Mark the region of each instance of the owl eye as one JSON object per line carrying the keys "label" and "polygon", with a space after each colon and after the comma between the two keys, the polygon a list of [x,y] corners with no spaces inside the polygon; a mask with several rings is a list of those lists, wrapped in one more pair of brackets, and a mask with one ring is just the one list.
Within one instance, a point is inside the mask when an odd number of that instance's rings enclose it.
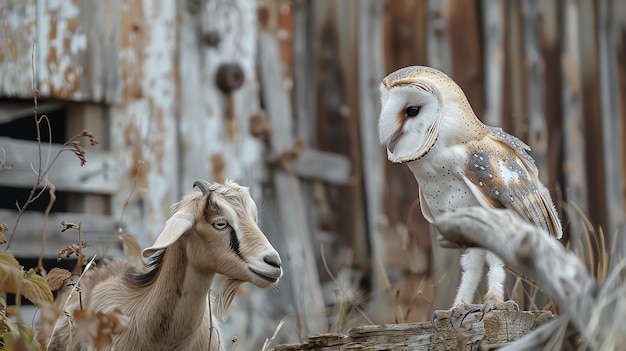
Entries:
{"label": "owl eye", "polygon": [[420,110],[420,107],[418,106],[410,106],[406,108],[405,112],[407,117],[413,117],[417,116]]}

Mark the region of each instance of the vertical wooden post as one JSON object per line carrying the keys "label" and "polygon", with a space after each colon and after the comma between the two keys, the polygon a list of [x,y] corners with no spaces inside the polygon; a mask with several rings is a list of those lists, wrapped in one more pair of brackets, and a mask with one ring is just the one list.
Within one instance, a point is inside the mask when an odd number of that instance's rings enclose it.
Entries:
{"label": "vertical wooden post", "polygon": [[176,70],[174,65],[176,41],[176,0],[145,0],[147,1],[125,2],[121,5],[119,69],[123,78],[121,85],[121,102],[110,107],[109,128],[111,150],[116,156],[117,171],[120,181],[118,191],[112,196],[111,209],[114,219],[123,217],[127,232],[137,235],[142,246],[148,246],[160,231],[169,213],[170,205],[178,200],[177,185],[178,156],[176,139]]}
{"label": "vertical wooden post", "polygon": [[503,122],[503,118],[502,114],[504,62],[505,57],[504,53],[505,49],[504,42],[504,5],[502,0],[484,0],[481,5],[482,12],[483,30],[482,34],[484,39],[483,62],[484,66],[485,106],[484,111],[475,111],[484,123],[493,126],[502,126]]}
{"label": "vertical wooden post", "polygon": [[626,121],[620,121],[620,106],[617,93],[618,89],[617,62],[617,43],[615,35],[616,31],[615,20],[615,8],[613,0],[601,0],[598,4],[598,16],[597,20],[598,28],[601,111],[602,139],[604,174],[604,182],[606,202],[606,214],[608,226],[605,230],[611,240],[615,232],[624,222],[625,209],[624,198],[626,193],[624,187],[623,159],[624,153],[621,142],[623,136],[621,124],[626,123]]}
{"label": "vertical wooden post", "polygon": [[[280,223],[283,262],[286,274],[283,280],[291,290],[293,300],[288,302],[293,304],[301,336],[311,333],[319,332],[322,328],[319,317],[323,315],[324,304],[312,243],[306,223],[305,211],[300,191],[300,183],[296,176],[276,168],[272,175],[277,211]],[[292,108],[284,86],[279,57],[279,48],[276,39],[268,34],[260,33],[259,38],[259,47],[263,48],[258,54],[261,87],[264,94],[263,99],[269,117],[274,128],[271,138],[271,143],[276,154],[283,152],[293,145],[294,140],[293,133]]]}
{"label": "vertical wooden post", "polygon": [[546,156],[549,143],[546,117],[544,113],[544,88],[543,84],[544,66],[541,56],[539,41],[539,2],[536,0],[531,0],[521,4],[524,18],[524,61],[525,71],[524,73],[527,78],[527,108],[529,120],[529,134],[528,143],[532,150],[531,152],[539,171],[540,178],[545,184],[549,184],[549,173],[545,170]]}
{"label": "vertical wooden post", "polygon": [[[108,135],[106,115],[106,106],[87,103],[73,103],[68,105],[68,109],[66,121],[66,134],[68,138],[79,133],[84,129],[96,135],[100,142],[100,149],[108,149]],[[90,194],[68,193],[68,205],[67,212],[73,212],[95,214],[106,214],[110,213],[110,201],[108,195],[98,194]],[[102,175],[105,177],[113,176],[114,169],[108,170],[104,169],[103,172],[111,171],[110,175]],[[113,233],[111,233],[111,239],[113,239]],[[85,143],[84,138],[81,142]]]}
{"label": "vertical wooden post", "polygon": [[583,117],[581,71],[580,67],[581,63],[579,41],[579,8],[577,0],[564,0],[562,11],[562,27],[561,66],[563,77],[561,85],[561,98],[563,107],[564,155],[564,161],[565,197],[569,204],[569,221],[565,223],[569,230],[571,239],[575,242],[581,233],[582,227],[579,220],[579,214],[571,207],[574,205],[579,207],[583,213],[588,213],[588,198],[586,182],[584,122]]}
{"label": "vertical wooden post", "polygon": [[[361,0],[358,4],[358,27],[357,56],[359,60],[358,65],[359,116],[363,182],[365,190],[365,214],[369,247],[369,255],[372,267],[371,272],[372,276],[373,298],[370,305],[379,308],[384,307],[383,298],[383,289],[384,264],[378,230],[378,226],[381,209],[381,203],[383,191],[383,149],[378,141],[379,95],[378,87],[383,78],[383,63],[382,20],[383,4],[376,0]],[[381,316],[383,311],[377,311],[376,315]]]}

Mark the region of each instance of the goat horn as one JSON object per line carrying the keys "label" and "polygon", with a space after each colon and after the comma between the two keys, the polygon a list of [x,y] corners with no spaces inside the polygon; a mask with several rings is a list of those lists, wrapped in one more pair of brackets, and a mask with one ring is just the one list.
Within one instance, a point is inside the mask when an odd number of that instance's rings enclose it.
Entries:
{"label": "goat horn", "polygon": [[206,195],[210,190],[211,183],[205,180],[196,180],[193,185],[193,187],[197,187],[202,191],[203,195]]}

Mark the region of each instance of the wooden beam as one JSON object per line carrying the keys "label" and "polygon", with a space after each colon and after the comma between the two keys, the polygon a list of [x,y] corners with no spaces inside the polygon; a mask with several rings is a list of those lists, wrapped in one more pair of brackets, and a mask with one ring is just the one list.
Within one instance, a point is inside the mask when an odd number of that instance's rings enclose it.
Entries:
{"label": "wooden beam", "polygon": [[316,150],[307,148],[300,152],[293,165],[293,171],[298,177],[311,180],[322,181],[338,185],[346,185],[350,184],[351,176],[351,163],[348,157],[340,154]]}
{"label": "wooden beam", "polygon": [[[50,169],[48,176],[56,187],[57,191],[71,191],[88,193],[111,194],[117,190],[117,179],[115,158],[111,153],[105,152],[86,146],[84,140],[80,141],[86,151],[87,162],[81,167],[79,159],[70,151],[63,151]],[[0,147],[4,152],[5,157],[4,162],[6,169],[0,170],[0,186],[31,188],[36,182],[37,176],[35,172],[40,157],[38,145],[34,142],[14,139],[6,137],[0,137]],[[43,142],[41,146],[42,154],[42,168],[58,153],[62,146],[56,144],[50,145]]]}
{"label": "wooden beam", "polygon": [[486,0],[480,5],[483,24],[483,28],[482,35],[484,39],[484,47],[483,52],[485,101],[484,111],[476,111],[479,115],[484,123],[493,126],[503,126],[502,108],[503,92],[503,83],[505,51],[504,38],[505,27],[504,24],[504,2],[501,0]]}
{"label": "wooden beam", "polygon": [[378,124],[380,107],[379,90],[380,83],[384,77],[383,38],[383,3],[376,0],[360,0],[358,4],[357,44],[358,54],[358,88],[360,140],[362,159],[361,163],[365,201],[365,214],[367,241],[366,250],[368,259],[371,260],[372,296],[370,310],[375,312],[377,316],[384,315],[384,301],[385,271],[382,239],[379,232],[379,225],[381,221],[382,203],[384,189],[383,180],[384,162],[387,162],[384,151],[378,139]]}
{"label": "wooden beam", "polygon": [[549,173],[546,168],[548,147],[549,143],[549,135],[544,106],[544,87],[543,83],[544,71],[544,63],[542,62],[539,32],[540,11],[539,7],[540,5],[538,0],[532,0],[523,3],[524,35],[524,58],[525,75],[527,78],[527,107],[529,123],[528,128],[528,143],[532,150],[531,152],[539,171],[539,177],[545,184],[549,184]]}
{"label": "wooden beam", "polygon": [[[25,117],[29,117],[33,118],[34,114],[34,103],[32,99],[3,102],[0,108],[0,124],[8,123],[17,119]],[[54,101],[46,102],[38,101],[37,107],[37,111],[39,115],[45,114],[49,112],[63,108],[67,104],[59,101]]]}
{"label": "wooden beam", "polygon": [[44,257],[49,258],[56,258],[58,252],[63,248],[78,241],[77,231],[73,230],[62,232],[60,223],[63,221],[82,225],[82,241],[91,243],[91,248],[86,251],[92,254],[96,254],[101,258],[108,256],[122,257],[121,245],[116,236],[118,221],[111,216],[81,213],[51,213],[45,222],[42,212],[25,212],[18,223],[16,223],[18,211],[0,209],[0,223],[5,223],[11,229],[17,224],[16,234],[11,244],[10,250],[15,256],[22,257],[36,258],[42,253],[40,244],[45,223],[47,223],[47,234]]}
{"label": "wooden beam", "polygon": [[561,47],[561,67],[562,71],[561,98],[563,109],[563,119],[562,123],[564,148],[564,159],[563,170],[565,182],[564,186],[565,197],[569,205],[569,231],[571,240],[577,242],[582,232],[581,216],[572,209],[572,205],[578,206],[584,213],[588,213],[588,193],[586,180],[585,145],[582,92],[581,62],[579,40],[580,23],[579,14],[580,10],[577,0],[565,0],[562,6],[562,27],[561,32],[563,36]]}
{"label": "wooden beam", "polygon": [[[324,308],[324,304],[311,237],[306,223],[305,206],[301,196],[299,181],[295,175],[278,170],[272,175],[277,207],[275,212],[280,221],[282,251],[285,270],[284,284],[288,284],[292,292],[291,296],[293,300],[289,303],[295,308],[294,314],[302,332],[309,333],[319,332],[322,328],[320,317]],[[271,140],[275,153],[279,153],[292,145],[294,141],[293,130],[292,111],[287,92],[285,88],[279,59],[280,53],[277,40],[269,34],[261,33],[259,37],[259,68],[264,104],[274,129]]]}
{"label": "wooden beam", "polygon": [[[626,191],[623,180],[626,176],[623,163],[624,152],[621,143],[623,137],[622,132],[622,126],[626,121],[619,119],[620,113],[620,105],[618,93],[618,86],[617,45],[616,34],[614,2],[610,0],[600,0],[599,5],[598,18],[596,22],[598,26],[598,30],[600,85],[602,142],[604,175],[605,207],[608,227],[603,229],[609,236],[608,242],[613,242],[612,237],[621,226],[625,224],[625,201]],[[626,108],[623,104],[621,108]]]}

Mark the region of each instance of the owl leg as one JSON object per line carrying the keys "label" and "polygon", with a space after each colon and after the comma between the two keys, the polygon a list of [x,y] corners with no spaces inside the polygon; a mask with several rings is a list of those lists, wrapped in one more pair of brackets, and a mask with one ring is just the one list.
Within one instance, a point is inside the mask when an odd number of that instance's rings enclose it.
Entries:
{"label": "owl leg", "polygon": [[468,249],[461,257],[460,261],[462,269],[461,280],[453,306],[449,312],[449,316],[450,323],[454,326],[454,319],[460,319],[459,326],[463,321],[468,314],[482,311],[479,305],[472,304],[477,287],[481,279],[483,270],[484,260],[483,250],[477,249]]}
{"label": "owl leg", "polygon": [[504,282],[506,278],[503,262],[494,254],[490,252],[485,252],[485,260],[489,268],[487,276],[487,293],[484,298],[485,306],[483,312],[486,313],[494,309],[503,310],[515,310],[515,316],[513,320],[515,320],[519,314],[519,307],[515,301],[510,300],[505,302],[504,299]]}
{"label": "owl leg", "polygon": [[472,303],[476,290],[481,278],[484,264],[483,250],[475,249],[468,249],[461,257],[460,261],[462,269],[461,280],[454,303],[454,307],[461,305]]}
{"label": "owl leg", "polygon": [[490,252],[485,252],[485,260],[488,266],[487,281],[487,293],[484,299],[485,304],[498,304],[504,302],[504,282],[506,278],[503,262],[494,254]]}

